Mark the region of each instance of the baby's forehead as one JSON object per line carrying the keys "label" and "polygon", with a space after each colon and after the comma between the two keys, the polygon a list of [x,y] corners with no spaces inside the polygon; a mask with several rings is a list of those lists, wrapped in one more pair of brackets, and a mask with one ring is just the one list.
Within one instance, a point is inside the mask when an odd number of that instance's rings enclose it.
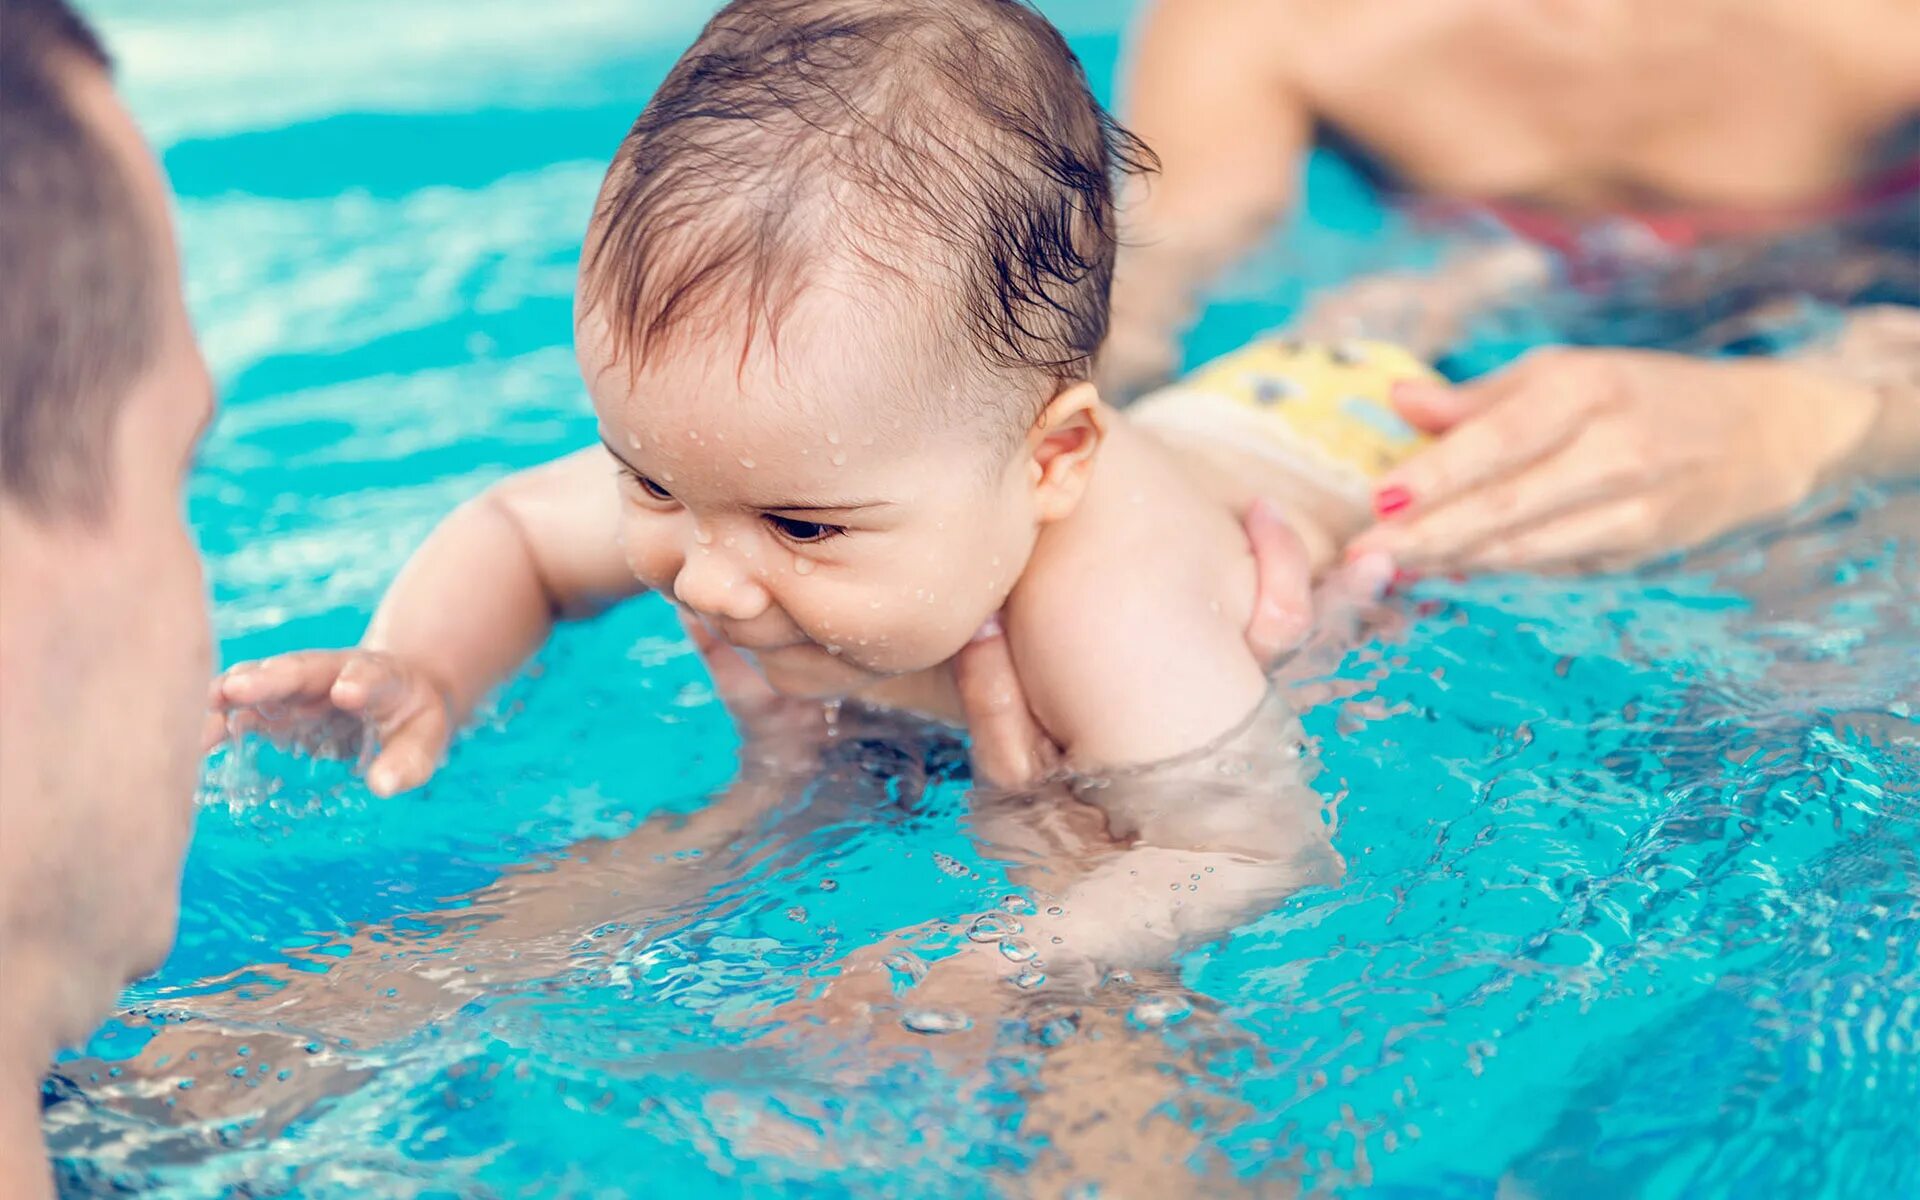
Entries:
{"label": "baby's forehead", "polygon": [[777,323],[718,320],[682,329],[638,363],[613,362],[606,322],[590,312],[577,330],[582,367],[603,417],[615,417],[630,431],[659,435],[741,437],[824,436],[911,445],[936,433],[949,438],[969,421],[984,422],[992,406],[980,374],[956,362],[955,347],[941,344],[925,312],[915,312],[898,300],[835,287],[814,287],[796,299]]}

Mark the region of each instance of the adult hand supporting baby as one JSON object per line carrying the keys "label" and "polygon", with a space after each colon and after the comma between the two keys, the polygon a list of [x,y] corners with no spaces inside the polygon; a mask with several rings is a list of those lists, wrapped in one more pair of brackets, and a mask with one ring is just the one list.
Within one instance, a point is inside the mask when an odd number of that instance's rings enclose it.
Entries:
{"label": "adult hand supporting baby", "polygon": [[[1370,556],[1351,564],[1323,587],[1322,604],[1316,607],[1306,549],[1278,505],[1264,499],[1253,503],[1244,521],[1256,564],[1256,600],[1246,633],[1248,645],[1260,661],[1271,663],[1300,644],[1314,626],[1317,607],[1351,607],[1354,602],[1378,598],[1390,580],[1392,565],[1382,556]],[[954,670],[972,741],[973,772],[976,782],[1007,790],[1031,786],[1053,774],[1061,764],[1061,751],[1031,713],[1005,637],[995,624],[982,631],[955,659]]]}
{"label": "adult hand supporting baby", "polygon": [[1879,414],[1880,400],[1871,388],[1793,360],[1699,360],[1675,354],[1612,349],[1537,351],[1497,375],[1463,386],[1400,384],[1393,400],[1405,418],[1441,439],[1381,478],[1374,496],[1378,522],[1349,544],[1349,556],[1384,550],[1405,570],[1622,569],[1698,544],[1750,522],[1783,513],[1855,466]]}

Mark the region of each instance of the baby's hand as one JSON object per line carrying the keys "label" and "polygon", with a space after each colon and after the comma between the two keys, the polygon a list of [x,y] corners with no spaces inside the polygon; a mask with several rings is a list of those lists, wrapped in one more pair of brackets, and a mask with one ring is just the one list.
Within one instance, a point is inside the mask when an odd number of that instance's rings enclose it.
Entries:
{"label": "baby's hand", "polygon": [[233,733],[258,732],[323,753],[345,755],[357,754],[368,731],[377,739],[378,751],[366,769],[366,783],[376,795],[387,796],[422,785],[439,765],[449,741],[454,719],[445,692],[424,672],[402,659],[377,651],[354,649],[292,653],[238,665],[213,680],[206,750]]}

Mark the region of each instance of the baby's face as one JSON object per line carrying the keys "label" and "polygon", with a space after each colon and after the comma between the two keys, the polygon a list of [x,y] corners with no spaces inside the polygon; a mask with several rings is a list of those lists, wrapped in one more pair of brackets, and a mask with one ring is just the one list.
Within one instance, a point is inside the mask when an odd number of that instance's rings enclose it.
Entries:
{"label": "baby's face", "polygon": [[654,355],[635,378],[624,363],[608,370],[604,325],[591,316],[577,330],[581,361],[619,488],[623,550],[637,578],[702,617],[717,634],[747,654],[776,689],[795,696],[845,695],[879,679],[935,666],[951,658],[1001,605],[1027,562],[1038,527],[1028,458],[985,428],[973,430],[923,414],[948,387],[914,362],[910,349],[822,300],[794,314],[781,329],[777,354],[759,344],[742,360],[737,344],[687,344]]}

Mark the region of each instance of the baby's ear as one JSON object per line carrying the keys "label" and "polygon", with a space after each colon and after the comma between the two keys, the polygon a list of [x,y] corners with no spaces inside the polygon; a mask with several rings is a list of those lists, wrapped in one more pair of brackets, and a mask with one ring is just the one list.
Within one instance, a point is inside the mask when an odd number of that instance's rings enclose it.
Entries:
{"label": "baby's ear", "polygon": [[1028,436],[1037,511],[1042,522],[1063,519],[1075,509],[1083,496],[1100,446],[1106,435],[1110,416],[1092,382],[1082,381],[1062,389],[1046,406]]}

